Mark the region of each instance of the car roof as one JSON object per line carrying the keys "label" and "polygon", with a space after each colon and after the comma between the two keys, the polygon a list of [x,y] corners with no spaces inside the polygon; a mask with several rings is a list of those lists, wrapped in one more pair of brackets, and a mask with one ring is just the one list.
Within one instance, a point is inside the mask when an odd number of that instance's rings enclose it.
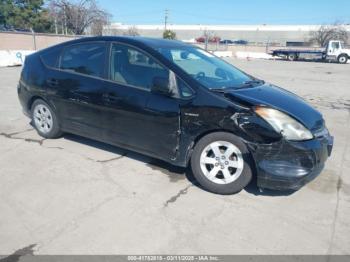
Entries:
{"label": "car roof", "polygon": [[80,43],[98,41],[113,41],[132,44],[138,46],[147,46],[151,48],[155,49],[163,47],[184,47],[189,46],[189,44],[176,40],[172,40],[157,38],[146,37],[134,36],[99,36],[95,37],[81,37],[81,38],[70,41],[64,42],[55,46],[64,46],[72,44],[76,44]]}

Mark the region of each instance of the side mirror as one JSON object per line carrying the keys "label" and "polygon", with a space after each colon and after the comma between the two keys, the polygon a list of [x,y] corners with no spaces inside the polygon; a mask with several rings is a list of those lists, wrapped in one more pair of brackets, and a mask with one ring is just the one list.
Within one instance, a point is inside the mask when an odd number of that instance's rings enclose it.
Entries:
{"label": "side mirror", "polygon": [[163,95],[170,96],[172,95],[172,93],[170,89],[169,83],[169,79],[165,77],[154,77],[153,80],[151,90],[151,92]]}

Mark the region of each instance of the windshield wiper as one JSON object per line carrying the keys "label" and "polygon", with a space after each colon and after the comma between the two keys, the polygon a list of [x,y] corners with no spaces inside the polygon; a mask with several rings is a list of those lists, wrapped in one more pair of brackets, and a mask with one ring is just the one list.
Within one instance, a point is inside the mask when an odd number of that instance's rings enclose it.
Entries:
{"label": "windshield wiper", "polygon": [[259,86],[265,84],[265,82],[264,80],[254,79],[252,80],[244,81],[242,85],[229,87],[215,88],[209,88],[209,90],[216,92],[222,93],[226,93],[229,90],[234,90],[246,88],[251,87]]}
{"label": "windshield wiper", "polygon": [[209,88],[210,92],[211,91],[222,93],[226,93],[227,89],[225,88]]}
{"label": "windshield wiper", "polygon": [[246,88],[248,87],[252,87],[259,86],[265,84],[265,81],[264,80],[254,79],[253,80],[245,81],[242,85],[237,87],[236,89]]}

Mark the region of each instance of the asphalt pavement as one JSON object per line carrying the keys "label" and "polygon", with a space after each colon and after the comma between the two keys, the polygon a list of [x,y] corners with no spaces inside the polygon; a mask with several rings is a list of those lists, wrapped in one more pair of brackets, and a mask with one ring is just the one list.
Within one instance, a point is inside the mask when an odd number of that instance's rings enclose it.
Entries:
{"label": "asphalt pavement", "polygon": [[29,119],[23,115],[17,97],[16,89],[21,67],[0,68],[0,254],[10,254],[23,248],[35,254],[321,254],[350,254],[350,75],[350,65],[343,65],[327,63],[295,62],[255,60],[251,61],[230,59],[235,65],[249,73],[298,94],[321,111],[335,140],[333,152],[323,172],[318,178],[295,193],[269,191],[259,192],[253,185],[235,195],[223,196],[206,192],[191,182],[191,176],[188,171],[139,154],[77,136],[66,134],[62,138],[51,140],[41,138],[29,123]]}

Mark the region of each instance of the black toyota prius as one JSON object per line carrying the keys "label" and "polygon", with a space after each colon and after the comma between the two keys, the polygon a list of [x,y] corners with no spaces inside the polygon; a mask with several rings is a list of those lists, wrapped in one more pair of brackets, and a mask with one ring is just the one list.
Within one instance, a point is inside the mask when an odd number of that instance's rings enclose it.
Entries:
{"label": "black toyota prius", "polygon": [[65,133],[72,133],[111,144],[157,158],[178,166],[191,167],[195,178],[204,189],[221,194],[231,194],[241,191],[256,175],[258,187],[281,190],[296,190],[320,174],[332,150],[333,142],[321,114],[299,97],[281,88],[265,82],[245,73],[203,49],[177,41],[137,37],[91,37],[67,42],[36,52],[26,58],[18,86],[18,94],[24,113],[30,117],[38,133],[45,138],[55,138]]}

